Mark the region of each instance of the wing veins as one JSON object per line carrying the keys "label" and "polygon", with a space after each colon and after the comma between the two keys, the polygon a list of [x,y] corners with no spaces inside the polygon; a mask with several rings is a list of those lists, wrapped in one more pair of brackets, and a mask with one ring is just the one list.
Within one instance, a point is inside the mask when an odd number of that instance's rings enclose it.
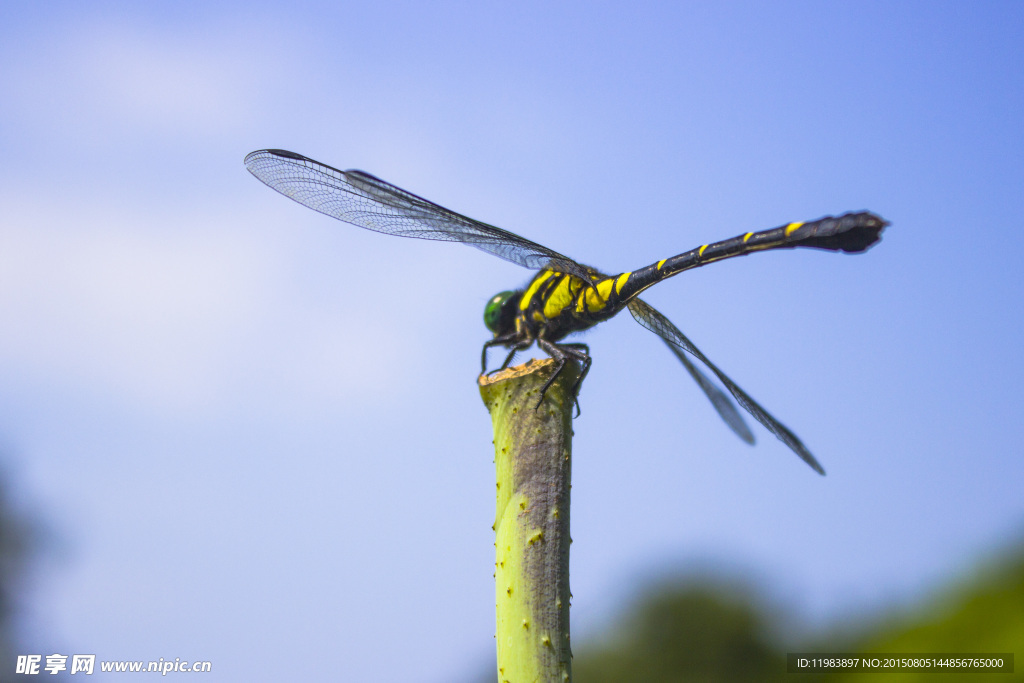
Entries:
{"label": "wing veins", "polygon": [[710,369],[743,408],[767,429],[783,442],[811,467],[820,474],[824,475],[825,471],[799,438],[770,414],[712,363],[682,332],[663,315],[637,297],[628,304],[629,311],[637,322],[660,337],[673,347],[689,353]]}
{"label": "wing veins", "polygon": [[396,236],[464,243],[521,266],[536,270],[548,268],[590,281],[590,271],[566,256],[512,233],[452,211],[367,173],[357,170],[341,171],[298,154],[281,150],[262,150],[246,155],[245,164],[249,171],[268,186],[295,201],[327,216],[367,229]]}
{"label": "wing veins", "polygon": [[719,415],[728,426],[745,442],[749,444],[755,444],[755,438],[730,398],[709,380],[689,359],[686,353],[675,345],[663,339],[666,345],[680,361],[708,398]]}

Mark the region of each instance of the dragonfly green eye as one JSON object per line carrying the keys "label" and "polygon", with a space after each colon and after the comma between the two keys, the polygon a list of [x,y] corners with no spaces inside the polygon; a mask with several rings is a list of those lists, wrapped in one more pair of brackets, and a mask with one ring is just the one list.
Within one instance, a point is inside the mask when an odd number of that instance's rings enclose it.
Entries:
{"label": "dragonfly green eye", "polygon": [[485,307],[484,318],[485,324],[490,331],[497,333],[502,312],[506,303],[515,295],[515,291],[503,291],[490,299]]}

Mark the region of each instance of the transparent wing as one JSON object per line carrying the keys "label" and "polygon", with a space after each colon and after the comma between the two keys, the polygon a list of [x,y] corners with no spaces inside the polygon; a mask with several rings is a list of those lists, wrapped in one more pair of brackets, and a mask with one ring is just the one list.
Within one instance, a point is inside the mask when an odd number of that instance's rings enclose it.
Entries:
{"label": "transparent wing", "polygon": [[272,149],[253,152],[245,157],[244,163],[252,174],[271,188],[301,204],[326,215],[366,229],[397,236],[464,243],[529,269],[549,268],[590,280],[591,272],[585,267],[554,251],[499,228],[458,214],[364,172],[356,170],[342,171],[289,151]]}
{"label": "transparent wing", "polygon": [[[673,324],[663,315],[637,297],[628,304],[629,311],[640,324],[658,335],[675,349],[685,351],[699,360],[714,373],[741,406],[766,428],[793,450],[799,457],[820,474],[824,475],[825,471],[811,453],[793,433],[765,410],[722,372]],[[724,419],[735,429],[729,419],[723,415]],[[719,407],[712,396],[712,402]]]}
{"label": "transparent wing", "polygon": [[675,345],[665,340],[666,345],[673,352],[706,395],[724,422],[744,441],[749,444],[753,444],[755,440],[754,436],[730,398],[716,386],[692,363],[684,352]]}

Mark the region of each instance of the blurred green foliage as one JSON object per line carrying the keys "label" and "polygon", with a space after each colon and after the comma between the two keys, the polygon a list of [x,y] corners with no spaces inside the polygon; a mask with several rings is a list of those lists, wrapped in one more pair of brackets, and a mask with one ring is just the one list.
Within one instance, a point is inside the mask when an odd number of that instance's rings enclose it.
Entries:
{"label": "blurred green foliage", "polygon": [[16,650],[14,634],[14,618],[20,606],[18,598],[22,590],[29,558],[34,545],[34,531],[27,521],[15,509],[11,502],[10,483],[6,473],[0,468],[0,680],[4,680],[14,669],[14,659]]}
{"label": "blurred green foliage", "polygon": [[[766,601],[750,584],[720,582],[712,579],[694,579],[660,586],[652,590],[603,638],[577,646],[574,667],[575,683],[651,683],[779,681],[794,683],[844,683],[853,681],[873,683],[935,681],[958,683],[962,681],[1024,681],[1024,539],[1012,549],[934,594],[912,609],[871,616],[855,623],[839,622],[817,634],[809,633],[787,611]],[[1015,674],[948,673],[926,674],[900,673],[786,674],[786,652],[926,653],[1015,652]],[[493,680],[493,674],[480,680]]]}
{"label": "blurred green foliage", "polygon": [[653,683],[685,681],[720,682],[764,682],[782,680],[785,675],[785,650],[780,648],[771,630],[771,618],[757,602],[750,590],[740,586],[729,586],[703,582],[675,587],[665,586],[649,594],[624,621],[623,626],[601,644],[581,647],[574,661],[575,680],[581,683],[599,683],[649,681]]}
{"label": "blurred green foliage", "polygon": [[1014,674],[953,673],[936,674],[852,674],[830,676],[821,680],[831,683],[844,683],[848,681],[862,681],[864,676],[869,675],[871,681],[899,681],[903,683],[914,683],[938,680],[951,683],[963,681],[1024,681],[1024,556],[1024,542],[999,560],[979,569],[908,614],[890,616],[880,620],[871,630],[865,630],[848,650],[860,652],[940,653],[945,652],[977,653],[1011,652],[1015,654]]}

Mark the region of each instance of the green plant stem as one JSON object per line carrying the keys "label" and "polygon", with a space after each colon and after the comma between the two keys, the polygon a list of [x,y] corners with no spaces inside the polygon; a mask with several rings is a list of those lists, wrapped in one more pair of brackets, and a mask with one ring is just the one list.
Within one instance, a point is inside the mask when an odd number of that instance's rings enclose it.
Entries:
{"label": "green plant stem", "polygon": [[573,399],[570,392],[579,374],[579,366],[571,361],[548,390],[539,409],[535,409],[541,389],[553,371],[553,360],[531,362],[479,379],[481,395],[492,416],[497,480],[496,541],[496,624],[498,683],[569,683],[572,679],[571,655],[569,635],[569,517]]}

